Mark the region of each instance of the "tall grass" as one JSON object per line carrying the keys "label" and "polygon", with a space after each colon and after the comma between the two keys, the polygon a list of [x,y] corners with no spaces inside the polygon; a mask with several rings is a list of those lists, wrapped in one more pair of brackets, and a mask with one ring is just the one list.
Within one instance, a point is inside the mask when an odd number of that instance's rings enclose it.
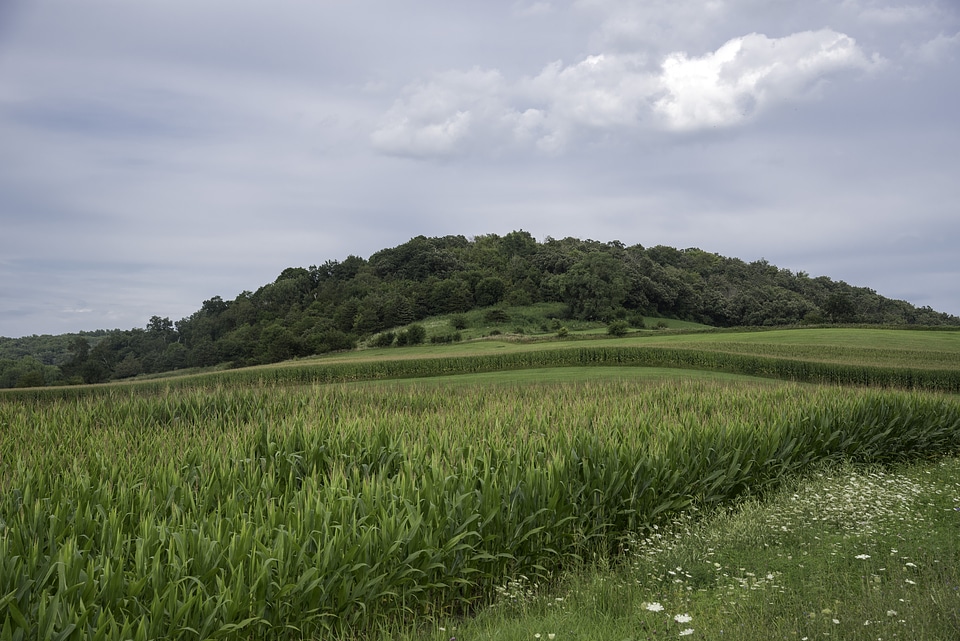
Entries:
{"label": "tall grass", "polygon": [[955,450],[960,444],[960,404],[954,396],[774,384],[736,387],[703,381],[660,384],[615,381],[560,385],[422,387],[394,384],[367,386],[280,386],[253,379],[229,385],[139,393],[117,387],[79,398],[0,402],[0,638],[285,638],[350,636],[427,617],[467,612],[489,601],[507,578],[521,575],[545,580],[568,565],[615,554],[631,533],[642,532],[692,506],[714,505],[746,493],[760,493],[814,462],[826,460],[888,461]]}

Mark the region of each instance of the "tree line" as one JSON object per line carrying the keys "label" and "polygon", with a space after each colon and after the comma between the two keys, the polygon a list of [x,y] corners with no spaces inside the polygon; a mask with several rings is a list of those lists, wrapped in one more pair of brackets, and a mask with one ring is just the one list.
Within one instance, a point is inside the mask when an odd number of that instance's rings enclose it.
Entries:
{"label": "tree line", "polygon": [[[565,317],[593,321],[632,321],[645,315],[695,321],[718,327],[840,323],[935,326],[960,324],[960,318],[878,295],[874,290],[779,268],[763,260],[748,262],[692,248],[650,247],[572,238],[536,240],[526,231],[515,231],[504,235],[416,237],[403,244],[376,252],[367,259],[351,255],[342,261],[330,260],[318,266],[286,268],[270,283],[226,301],[218,295],[204,302],[196,312],[177,321],[153,315],[145,327],[52,337],[0,339],[0,387],[102,382],[179,369],[227,364],[235,367],[275,362],[296,357],[355,348],[361,341],[385,331],[406,327],[430,316],[462,313],[474,309],[529,305],[541,302],[563,303]],[[403,342],[422,342],[422,330],[402,331]]]}

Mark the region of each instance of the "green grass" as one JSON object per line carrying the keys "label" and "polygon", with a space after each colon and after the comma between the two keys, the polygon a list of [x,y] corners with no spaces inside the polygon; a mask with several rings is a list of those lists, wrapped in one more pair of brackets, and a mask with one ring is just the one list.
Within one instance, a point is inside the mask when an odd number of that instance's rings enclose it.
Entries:
{"label": "green grass", "polygon": [[850,363],[887,366],[921,366],[934,368],[955,369],[960,365],[960,332],[930,331],[912,331],[888,329],[844,328],[812,328],[770,331],[674,335],[647,338],[645,344],[676,347],[683,346],[703,350],[776,356],[825,362]]}
{"label": "green grass", "polygon": [[434,630],[395,638],[521,641],[540,640],[575,641],[641,640],[679,638],[682,630],[693,630],[683,638],[754,641],[834,638],[855,641],[886,639],[950,641],[960,636],[960,458],[885,469],[840,465],[794,480],[763,502],[753,500],[705,515],[686,514],[671,525],[636,539],[614,568],[590,567],[564,576],[552,585],[537,585],[518,577],[503,587],[494,606],[472,620],[441,622]]}
{"label": "green grass", "polygon": [[494,337],[448,345],[425,345],[414,347],[369,349],[311,358],[305,362],[341,362],[345,360],[373,360],[454,356],[533,351],[548,349],[574,349],[594,346],[617,347],[670,347],[712,351],[788,357],[803,360],[898,366],[903,365],[958,369],[960,365],[960,332],[853,328],[797,328],[782,330],[715,332],[669,333],[653,330],[644,330],[623,338],[613,338],[603,335],[573,340],[550,340],[521,342],[505,337]]}

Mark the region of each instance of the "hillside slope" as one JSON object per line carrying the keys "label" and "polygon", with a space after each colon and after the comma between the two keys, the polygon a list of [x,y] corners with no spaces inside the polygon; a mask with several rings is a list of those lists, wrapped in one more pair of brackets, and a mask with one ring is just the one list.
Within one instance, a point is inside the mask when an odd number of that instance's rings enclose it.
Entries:
{"label": "hillside slope", "polygon": [[[434,316],[455,315],[485,308],[490,324],[502,323],[504,306],[553,305],[544,332],[565,321],[604,323],[617,319],[639,326],[644,316],[666,317],[720,327],[839,323],[935,326],[960,324],[960,318],[880,296],[872,289],[779,268],[762,260],[749,263],[693,248],[650,247],[571,238],[536,241],[528,232],[514,231],[508,235],[417,237],[401,245],[376,252],[367,259],[354,256],[316,266],[285,268],[275,281],[226,301],[218,296],[204,302],[197,312],[176,322],[155,315],[144,329],[118,330],[75,336],[69,342],[31,339],[0,339],[0,386],[52,384],[59,382],[99,382],[156,372],[229,363],[234,366],[274,362],[295,357],[353,348],[366,338]],[[425,337],[417,330],[388,337],[417,342]],[[45,345],[43,354],[31,352],[30,345]],[[48,348],[53,343],[61,345],[59,353]]]}

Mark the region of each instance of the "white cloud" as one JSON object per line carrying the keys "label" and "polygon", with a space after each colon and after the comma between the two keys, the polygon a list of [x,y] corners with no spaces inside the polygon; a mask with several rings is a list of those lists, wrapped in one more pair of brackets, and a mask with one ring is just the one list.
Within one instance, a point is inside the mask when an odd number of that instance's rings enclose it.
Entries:
{"label": "white cloud", "polygon": [[531,146],[556,154],[581,135],[624,133],[654,129],[681,131],[740,124],[767,106],[811,96],[828,75],[845,70],[866,70],[874,66],[851,37],[825,28],[773,39],[756,33],[729,40],[715,51],[696,58],[682,51],[667,55],[660,65],[651,64],[648,57],[639,53],[607,53],[588,56],[570,65],[558,60],[546,66],[538,75],[509,82],[497,70],[452,71],[437,75],[432,81],[412,84],[386,114],[370,138],[375,148],[384,153],[417,157],[450,156],[481,145],[487,150],[510,146]]}
{"label": "white cloud", "polygon": [[774,40],[761,34],[751,34],[730,40],[714,52],[698,58],[691,58],[683,53],[670,54],[664,62],[660,79],[666,94],[656,102],[654,108],[663,117],[668,128],[674,130],[688,130],[714,126],[729,126],[739,123],[767,105],[801,98],[818,86],[826,74],[851,69],[869,69],[872,64],[849,36],[827,29],[819,31],[798,33]]}
{"label": "white cloud", "polygon": [[452,71],[439,74],[430,82],[413,84],[406,89],[404,97],[395,102],[371,137],[374,147],[384,153],[415,156],[444,156],[460,152],[474,134],[478,126],[496,119],[503,110],[500,96],[504,87],[504,82],[499,72],[475,68],[466,72]]}

